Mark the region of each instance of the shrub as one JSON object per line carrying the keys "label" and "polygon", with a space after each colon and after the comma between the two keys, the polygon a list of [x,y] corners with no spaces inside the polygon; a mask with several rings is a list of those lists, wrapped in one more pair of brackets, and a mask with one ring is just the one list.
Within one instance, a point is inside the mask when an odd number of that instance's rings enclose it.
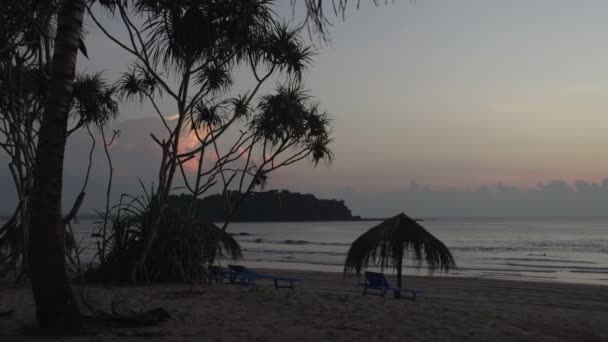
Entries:
{"label": "shrub", "polygon": [[[202,276],[203,265],[212,264],[217,260],[223,258],[239,259],[243,257],[238,242],[229,234],[211,223],[193,219],[183,211],[176,209],[165,209],[156,236],[145,264],[145,275],[137,275],[147,279],[136,279],[140,281],[190,281],[198,279]],[[148,196],[145,200],[135,199],[127,204],[117,206],[107,220],[105,235],[100,227],[97,258],[97,263],[92,265],[86,273],[87,280],[106,282],[131,282],[131,267],[143,244],[143,233],[149,224],[149,203],[152,202]]]}

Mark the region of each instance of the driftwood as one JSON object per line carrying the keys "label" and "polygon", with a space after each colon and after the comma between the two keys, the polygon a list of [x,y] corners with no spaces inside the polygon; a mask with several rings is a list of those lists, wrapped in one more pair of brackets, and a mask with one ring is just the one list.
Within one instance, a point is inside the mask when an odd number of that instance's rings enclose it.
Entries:
{"label": "driftwood", "polygon": [[115,334],[119,336],[134,337],[160,337],[169,335],[171,333],[164,331],[119,331]]}
{"label": "driftwood", "polygon": [[112,314],[104,311],[98,310],[92,315],[84,315],[83,318],[88,322],[93,324],[98,323],[113,325],[116,324],[122,327],[136,327],[157,325],[170,319],[171,317],[170,313],[163,308],[158,308],[141,312],[117,313],[113,307]]}

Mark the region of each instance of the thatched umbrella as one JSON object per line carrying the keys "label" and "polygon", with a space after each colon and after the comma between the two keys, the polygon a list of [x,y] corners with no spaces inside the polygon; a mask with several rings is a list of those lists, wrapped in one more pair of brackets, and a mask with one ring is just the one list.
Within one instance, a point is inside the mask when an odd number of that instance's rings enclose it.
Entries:
{"label": "thatched umbrella", "polygon": [[444,244],[425,229],[418,222],[402,213],[389,219],[370,229],[353,242],[348,253],[343,272],[354,271],[358,274],[371,263],[379,265],[383,269],[387,267],[397,268],[398,278],[398,287],[401,287],[402,264],[404,253],[411,255],[415,261],[416,267],[420,268],[425,260],[430,273],[438,270],[442,272],[457,268],[454,259],[450,251]]}

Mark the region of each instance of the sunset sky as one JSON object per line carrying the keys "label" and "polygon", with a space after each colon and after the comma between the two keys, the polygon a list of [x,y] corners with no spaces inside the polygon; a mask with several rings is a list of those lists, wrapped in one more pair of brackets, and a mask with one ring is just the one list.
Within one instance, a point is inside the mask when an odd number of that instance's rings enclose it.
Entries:
{"label": "sunset sky", "polygon": [[[284,188],[328,197],[341,196],[348,201],[353,192],[359,196],[407,190],[413,181],[437,191],[475,189],[483,185],[504,184],[524,189],[562,179],[572,185],[577,180],[600,184],[608,175],[608,114],[608,1],[547,1],[425,0],[421,1],[399,1],[375,8],[364,1],[358,11],[353,7],[346,14],[346,22],[332,17],[331,44],[318,47],[318,54],[305,80],[306,86],[332,117],[335,160],[331,166],[320,165],[316,168],[305,162],[282,171],[272,178],[269,188]],[[81,71],[105,71],[110,78],[115,77],[128,66],[129,58],[90,24],[87,39],[90,60],[79,59]],[[145,127],[156,125],[151,106],[129,103],[122,105],[118,127],[124,130],[118,142],[134,152],[147,150]],[[155,173],[149,169],[158,163],[158,156],[142,151],[137,158],[117,156],[117,172],[125,177],[124,184],[137,183],[136,175],[152,183]],[[82,173],[83,162],[68,156],[67,169],[74,174]],[[236,91],[247,89],[251,79],[244,73],[238,73]],[[162,109],[168,116],[176,112],[172,103],[162,103]],[[277,11],[291,19],[291,9],[284,3]],[[382,213],[362,209],[358,210],[369,216]],[[68,150],[78,155],[76,143],[72,142]],[[129,135],[128,125],[140,132]]]}
{"label": "sunset sky", "polygon": [[463,187],[502,182],[525,187],[553,179],[597,181],[608,175],[608,159],[604,158],[607,144],[608,64],[608,25],[605,20],[608,3],[601,1],[400,1],[391,6],[353,13],[333,31],[333,47],[322,50],[307,84],[335,117],[336,161],[334,166],[322,174],[338,175],[340,185],[369,190],[386,190],[402,186],[413,180],[436,187]]}

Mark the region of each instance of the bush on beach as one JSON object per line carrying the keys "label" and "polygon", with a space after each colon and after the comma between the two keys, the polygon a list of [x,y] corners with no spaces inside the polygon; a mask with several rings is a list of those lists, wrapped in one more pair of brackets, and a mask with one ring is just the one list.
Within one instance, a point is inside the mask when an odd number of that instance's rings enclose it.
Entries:
{"label": "bush on beach", "polygon": [[[221,258],[240,259],[242,254],[239,244],[230,234],[211,223],[192,218],[185,210],[175,209],[166,209],[163,213],[157,234],[145,264],[145,274],[138,274],[136,281],[150,281],[157,282],[201,280],[205,274],[203,268]],[[85,273],[87,280],[103,282],[132,282],[130,268],[143,245],[143,236],[150,223],[150,206],[152,195],[143,198],[133,199],[130,203],[118,205],[107,218],[104,234],[103,229],[103,220],[99,228],[96,257]]]}

